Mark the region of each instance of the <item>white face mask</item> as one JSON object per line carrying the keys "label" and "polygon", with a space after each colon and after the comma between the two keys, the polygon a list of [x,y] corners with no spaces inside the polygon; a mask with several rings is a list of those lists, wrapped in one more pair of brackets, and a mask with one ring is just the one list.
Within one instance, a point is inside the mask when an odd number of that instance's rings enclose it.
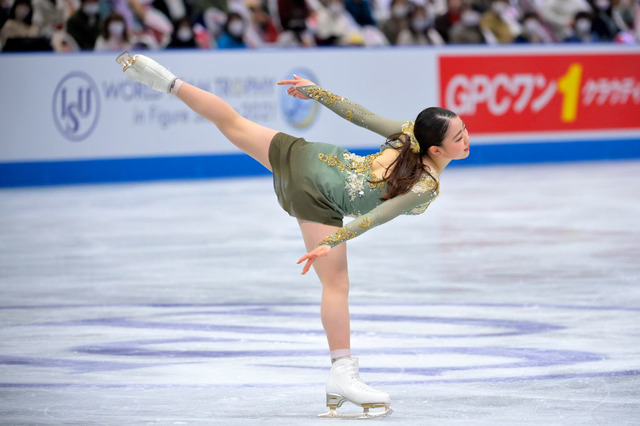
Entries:
{"label": "white face mask", "polygon": [[537,34],[540,28],[540,26],[539,22],[535,19],[528,19],[528,20],[524,22],[524,27],[528,33],[533,34]]}
{"label": "white face mask", "polygon": [[124,34],[125,26],[124,22],[120,21],[113,21],[108,25],[108,30],[110,35],[116,37],[120,37]]}
{"label": "white face mask", "polygon": [[496,14],[501,15],[508,9],[508,4],[504,2],[501,1],[492,3],[491,8]]}
{"label": "white face mask", "polygon": [[480,16],[478,12],[471,10],[469,10],[464,12],[461,16],[461,20],[462,24],[468,27],[477,26],[480,20]]}
{"label": "white face mask", "polygon": [[182,27],[177,31],[176,35],[177,39],[183,42],[186,42],[191,40],[193,34],[191,29],[187,27]]}
{"label": "white face mask", "polygon": [[332,13],[337,15],[342,13],[344,10],[344,9],[343,5],[339,2],[334,2],[330,4],[329,9]]}
{"label": "white face mask", "polygon": [[244,25],[242,21],[236,20],[235,20],[230,23],[229,22],[228,29],[230,34],[236,37],[241,37],[243,33],[244,29]]}
{"label": "white face mask", "polygon": [[392,8],[392,16],[395,18],[405,18],[408,12],[408,7],[404,5],[397,5]]}
{"label": "white face mask", "polygon": [[575,26],[576,30],[579,34],[586,34],[590,33],[591,29],[591,23],[589,20],[585,19],[580,19],[576,22]]}
{"label": "white face mask", "polygon": [[90,16],[92,16],[97,14],[99,10],[99,5],[96,3],[88,3],[83,6],[82,9],[84,13]]}
{"label": "white face mask", "polygon": [[608,0],[597,0],[595,3],[596,7],[601,10],[606,10],[608,9],[610,5],[610,1]]}
{"label": "white face mask", "polygon": [[416,31],[421,32],[423,31],[427,28],[428,24],[427,20],[423,18],[413,18],[411,22],[412,28]]}

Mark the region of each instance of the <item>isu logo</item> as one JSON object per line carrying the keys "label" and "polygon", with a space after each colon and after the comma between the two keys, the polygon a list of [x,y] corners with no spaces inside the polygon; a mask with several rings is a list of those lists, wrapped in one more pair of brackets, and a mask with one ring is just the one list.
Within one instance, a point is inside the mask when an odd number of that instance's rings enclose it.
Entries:
{"label": "isu logo", "polygon": [[73,141],[80,141],[85,139],[92,133],[99,119],[100,107],[100,103],[97,86],[91,78],[87,74],[80,72],[73,72],[66,75],[60,82],[55,91],[53,99],[53,116],[56,126],[62,135],[67,139]]}

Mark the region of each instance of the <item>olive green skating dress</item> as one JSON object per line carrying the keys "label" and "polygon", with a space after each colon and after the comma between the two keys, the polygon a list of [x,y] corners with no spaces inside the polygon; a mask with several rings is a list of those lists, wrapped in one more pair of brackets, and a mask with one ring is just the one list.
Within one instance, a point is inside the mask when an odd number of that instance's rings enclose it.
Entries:
{"label": "olive green skating dress", "polygon": [[[323,240],[319,245],[335,246],[357,236],[402,214],[415,215],[423,213],[438,194],[436,182],[425,172],[414,186],[406,193],[383,202],[379,199],[386,193],[386,184],[370,170],[372,163],[388,146],[382,145],[380,152],[363,157],[331,144],[311,142],[279,132],[270,143],[269,158],[274,174],[274,188],[280,204],[290,215],[299,219],[340,227],[336,232]],[[347,120],[386,137],[400,132],[404,122],[383,118],[354,103],[316,86],[306,86],[298,89]],[[343,217],[354,217],[352,221],[343,226]]]}

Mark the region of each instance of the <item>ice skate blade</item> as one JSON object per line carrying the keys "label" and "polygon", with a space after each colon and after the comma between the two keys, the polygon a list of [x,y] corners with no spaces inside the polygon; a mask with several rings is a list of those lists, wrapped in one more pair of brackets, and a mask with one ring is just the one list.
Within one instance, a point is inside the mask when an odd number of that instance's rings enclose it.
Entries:
{"label": "ice skate blade", "polygon": [[338,413],[335,407],[330,407],[329,412],[322,414],[318,415],[319,418],[330,418],[353,419],[366,419],[382,417],[388,416],[392,414],[393,410],[388,406],[384,406],[385,410],[377,412],[370,412],[368,407],[364,407],[363,413]]}
{"label": "ice skate blade", "polygon": [[126,51],[122,53],[115,59],[117,63],[123,66],[123,72],[124,72],[131,67],[132,67],[136,59],[136,57],[132,57],[130,53]]}
{"label": "ice skate blade", "polygon": [[[361,419],[381,417],[389,415],[393,412],[392,411],[388,404],[382,403],[376,403],[360,404],[350,401],[341,395],[333,393],[326,394],[327,400],[326,406],[329,407],[329,412],[319,415],[320,418],[333,418],[356,419]],[[339,413],[335,410],[342,406],[345,401],[348,401],[363,408],[363,413]],[[370,412],[371,408],[384,408],[384,411]]]}

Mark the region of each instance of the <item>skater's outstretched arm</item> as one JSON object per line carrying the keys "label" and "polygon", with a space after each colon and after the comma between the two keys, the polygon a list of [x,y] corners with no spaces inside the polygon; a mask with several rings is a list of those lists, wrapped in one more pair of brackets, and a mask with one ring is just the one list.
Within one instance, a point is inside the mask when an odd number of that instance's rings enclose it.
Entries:
{"label": "skater's outstretched arm", "polygon": [[288,94],[293,97],[301,99],[314,99],[341,117],[359,126],[372,131],[386,138],[394,134],[402,132],[403,121],[389,119],[378,115],[359,105],[333,93],[321,88],[309,80],[294,76],[294,80],[283,80],[278,82],[279,85],[291,85],[287,90]]}

